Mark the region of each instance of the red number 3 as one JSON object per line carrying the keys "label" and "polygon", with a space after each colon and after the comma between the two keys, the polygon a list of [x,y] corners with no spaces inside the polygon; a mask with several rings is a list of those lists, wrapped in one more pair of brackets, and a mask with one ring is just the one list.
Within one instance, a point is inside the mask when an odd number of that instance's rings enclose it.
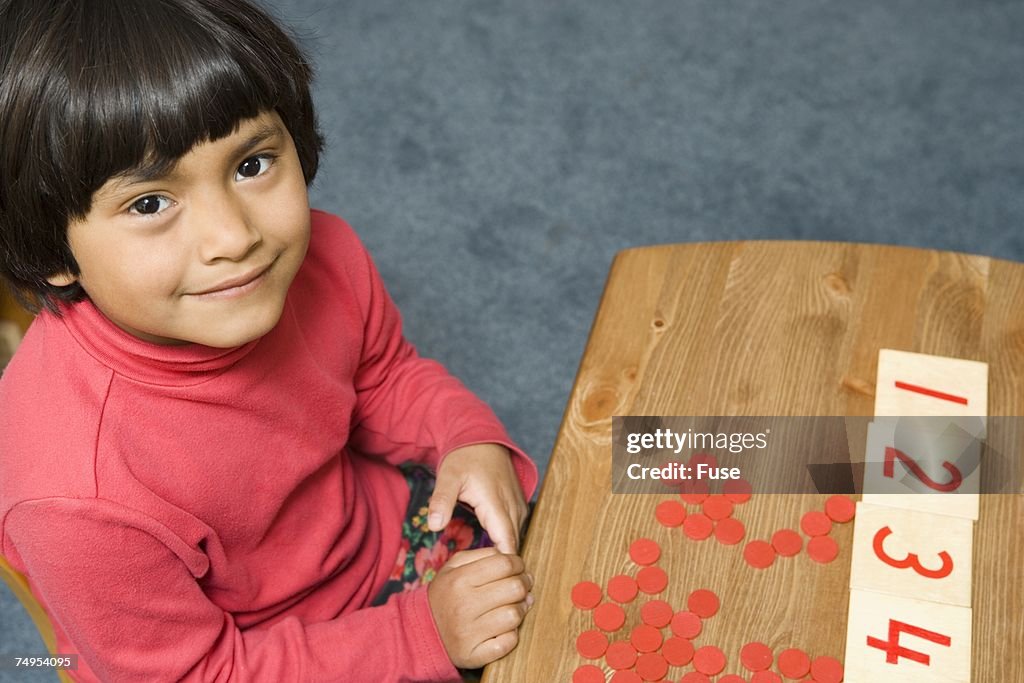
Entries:
{"label": "red number 3", "polygon": [[938,569],[933,570],[922,566],[916,554],[910,552],[903,560],[897,560],[888,555],[884,549],[884,540],[893,533],[889,526],[884,526],[874,535],[873,548],[875,553],[881,561],[895,568],[911,568],[918,574],[927,578],[940,579],[949,576],[953,570],[954,565],[952,557],[944,550],[937,555],[942,561],[942,566]]}

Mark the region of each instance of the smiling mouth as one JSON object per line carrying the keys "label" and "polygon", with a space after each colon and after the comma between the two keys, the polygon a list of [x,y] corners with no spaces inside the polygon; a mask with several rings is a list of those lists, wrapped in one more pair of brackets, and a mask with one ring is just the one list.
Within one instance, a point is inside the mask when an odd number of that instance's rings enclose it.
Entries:
{"label": "smiling mouth", "polygon": [[270,264],[253,270],[245,274],[222,282],[208,289],[193,293],[192,296],[203,298],[229,298],[246,294],[258,288],[263,282],[274,263],[273,260]]}

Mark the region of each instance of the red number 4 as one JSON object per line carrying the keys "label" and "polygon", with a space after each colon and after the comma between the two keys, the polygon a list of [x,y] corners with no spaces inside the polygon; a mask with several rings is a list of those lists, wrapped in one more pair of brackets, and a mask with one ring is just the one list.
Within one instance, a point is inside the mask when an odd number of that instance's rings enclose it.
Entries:
{"label": "red number 4", "polygon": [[931,665],[929,655],[899,645],[899,637],[902,632],[948,647],[951,645],[951,637],[891,619],[889,625],[888,640],[882,640],[871,636],[867,636],[867,645],[882,650],[886,653],[886,662],[890,664],[897,664],[900,657],[921,663],[927,666]]}

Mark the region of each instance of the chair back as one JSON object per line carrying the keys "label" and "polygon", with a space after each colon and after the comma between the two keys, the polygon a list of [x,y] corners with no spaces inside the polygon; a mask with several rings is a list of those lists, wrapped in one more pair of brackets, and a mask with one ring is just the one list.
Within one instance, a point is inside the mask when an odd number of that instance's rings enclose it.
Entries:
{"label": "chair back", "polygon": [[[31,592],[26,578],[12,567],[2,555],[0,555],[0,577],[8,586],[24,607],[33,621],[48,651],[53,655],[61,654],[56,651],[56,638],[53,627],[45,611]],[[56,670],[57,676],[61,683],[74,683],[66,671]]]}

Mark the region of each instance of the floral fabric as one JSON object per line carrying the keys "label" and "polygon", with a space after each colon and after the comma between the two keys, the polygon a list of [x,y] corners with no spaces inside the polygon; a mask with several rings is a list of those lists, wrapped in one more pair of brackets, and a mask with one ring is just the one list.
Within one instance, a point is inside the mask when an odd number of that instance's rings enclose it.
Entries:
{"label": "floral fabric", "polygon": [[427,517],[429,500],[434,488],[435,476],[430,470],[420,465],[407,464],[400,466],[410,490],[410,500],[402,527],[402,542],[390,578],[374,600],[373,605],[383,605],[392,594],[411,590],[429,584],[440,569],[454,553],[464,550],[489,546],[493,543],[472,512],[461,505],[456,505],[451,521],[442,532],[433,532],[428,529]]}

